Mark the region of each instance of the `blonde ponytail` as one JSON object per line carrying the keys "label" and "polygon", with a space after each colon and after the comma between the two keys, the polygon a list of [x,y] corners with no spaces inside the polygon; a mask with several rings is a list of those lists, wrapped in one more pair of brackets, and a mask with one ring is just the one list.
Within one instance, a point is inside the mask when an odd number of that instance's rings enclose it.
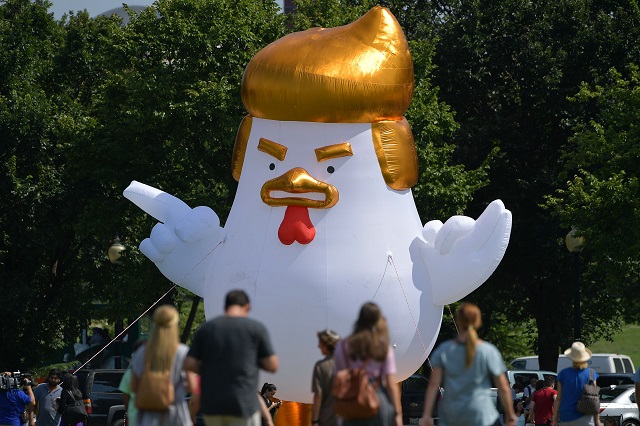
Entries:
{"label": "blonde ponytail", "polygon": [[471,365],[475,356],[478,337],[477,333],[474,326],[470,324],[468,327],[468,330],[465,345],[465,367],[469,368]]}
{"label": "blonde ponytail", "polygon": [[467,333],[465,343],[465,367],[469,369],[475,357],[476,349],[478,340],[477,329],[482,325],[480,309],[474,304],[464,302],[456,309],[456,322],[459,330],[467,330]]}

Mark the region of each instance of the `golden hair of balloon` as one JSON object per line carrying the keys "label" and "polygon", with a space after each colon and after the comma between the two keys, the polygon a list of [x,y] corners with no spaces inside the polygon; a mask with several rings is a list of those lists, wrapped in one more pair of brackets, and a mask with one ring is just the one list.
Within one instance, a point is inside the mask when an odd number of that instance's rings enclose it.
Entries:
{"label": "golden hair of balloon", "polygon": [[[290,34],[268,45],[255,55],[246,68],[242,84],[242,100],[249,114],[242,122],[238,131],[232,161],[232,171],[235,179],[239,180],[253,117],[272,120],[332,123],[371,123],[374,145],[381,171],[388,186],[396,190],[410,189],[418,180],[417,156],[413,135],[404,115],[410,103],[414,85],[413,65],[407,41],[398,22],[388,9],[378,6],[353,23],[335,28],[315,28]],[[263,146],[284,155],[286,146]]]}

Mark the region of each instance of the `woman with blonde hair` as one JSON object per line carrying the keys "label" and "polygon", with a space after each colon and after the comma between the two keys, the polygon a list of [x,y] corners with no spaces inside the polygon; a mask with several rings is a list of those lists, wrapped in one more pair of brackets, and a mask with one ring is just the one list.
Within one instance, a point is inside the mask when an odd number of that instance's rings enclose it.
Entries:
{"label": "woman with blonde hair", "polygon": [[431,356],[432,371],[425,398],[423,416],[420,421],[420,426],[430,426],[434,425],[432,415],[435,402],[441,383],[444,389],[444,396],[439,405],[440,425],[449,426],[465,426],[469,425],[488,426],[495,424],[499,416],[496,406],[496,401],[492,399],[490,389],[493,385],[498,388],[498,393],[505,412],[505,424],[511,426],[516,422],[510,388],[504,373],[506,366],[500,353],[495,346],[478,338],[477,331],[482,324],[480,308],[470,303],[462,303],[456,311],[455,322],[459,337],[442,343]]}
{"label": "woman with blonde hair", "polygon": [[600,426],[601,424],[599,413],[592,415],[587,415],[577,411],[577,402],[581,395],[584,385],[592,380],[595,385],[598,374],[592,369],[588,367],[588,362],[593,353],[581,342],[575,341],[571,347],[564,351],[564,355],[572,361],[572,366],[564,369],[559,372],[557,378],[557,394],[554,406],[552,425],[556,426],[560,423],[561,425],[582,426]]}
{"label": "woman with blonde hair", "polygon": [[[162,305],[157,308],[153,315],[154,326],[148,342],[137,350],[131,362],[132,366],[131,388],[133,392],[138,392],[138,386],[145,368],[157,372],[170,372],[171,382],[174,388],[174,398],[173,402],[166,411],[152,411],[139,409],[136,424],[142,426],[191,426],[192,422],[185,396],[195,384],[195,374],[183,371],[183,364],[189,348],[179,342],[179,314],[175,307],[168,305]],[[139,402],[140,395],[136,395]]]}
{"label": "woman with blonde hair", "polygon": [[391,346],[387,324],[380,309],[376,304],[369,302],[362,306],[352,335],[338,342],[334,352],[335,370],[339,371],[349,368],[359,368],[364,366],[370,381],[377,384],[378,395],[380,399],[380,406],[377,414],[370,419],[356,420],[343,420],[342,426],[402,426],[402,410],[396,378],[396,368],[394,351]]}

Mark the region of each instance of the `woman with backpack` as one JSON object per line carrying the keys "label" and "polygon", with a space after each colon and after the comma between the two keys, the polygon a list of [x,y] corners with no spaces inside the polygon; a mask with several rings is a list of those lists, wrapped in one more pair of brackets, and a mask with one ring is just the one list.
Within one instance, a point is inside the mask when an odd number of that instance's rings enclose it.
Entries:
{"label": "woman with backpack", "polygon": [[581,342],[574,342],[571,347],[564,352],[565,356],[572,361],[572,366],[564,369],[559,372],[557,378],[557,395],[555,399],[552,425],[556,426],[560,423],[563,426],[601,426],[599,413],[591,414],[584,414],[578,411],[577,406],[585,385],[591,380],[595,386],[598,375],[594,370],[588,367],[588,362],[591,357],[591,351]]}
{"label": "woman with backpack", "polygon": [[504,411],[504,417],[506,426],[513,426],[516,421],[511,391],[505,374],[506,366],[500,353],[495,346],[478,338],[477,331],[482,324],[480,308],[470,303],[463,303],[456,309],[455,322],[458,332],[458,337],[442,343],[430,356],[432,370],[424,402],[423,416],[420,421],[420,426],[434,426],[432,415],[436,398],[443,383],[444,395],[439,405],[440,425],[453,426],[490,426],[495,424],[498,419],[498,412],[489,390],[492,386],[496,386]]}
{"label": "woman with backpack", "polygon": [[364,368],[370,381],[376,388],[378,397],[380,402],[377,414],[369,418],[355,420],[343,419],[342,426],[402,426],[402,410],[396,376],[396,368],[394,351],[390,345],[390,341],[387,323],[379,307],[373,303],[365,303],[361,308],[358,319],[355,324],[353,334],[337,343],[334,353],[335,368],[336,372],[347,369]]}
{"label": "woman with backpack", "polygon": [[82,426],[83,422],[87,417],[87,415],[82,398],[82,393],[79,388],[78,377],[70,373],[66,373],[62,378],[61,386],[62,390],[60,396],[56,401],[58,405],[57,410],[61,415],[60,426]]}
{"label": "woman with backpack", "polygon": [[136,406],[138,410],[138,417],[136,422],[137,426],[191,426],[192,422],[186,397],[191,388],[195,387],[195,375],[191,373],[187,374],[182,368],[189,348],[179,342],[179,314],[175,307],[168,305],[162,305],[156,309],[153,315],[154,326],[150,337],[146,344],[136,351],[131,362],[132,367],[131,386],[132,391],[136,393]]}

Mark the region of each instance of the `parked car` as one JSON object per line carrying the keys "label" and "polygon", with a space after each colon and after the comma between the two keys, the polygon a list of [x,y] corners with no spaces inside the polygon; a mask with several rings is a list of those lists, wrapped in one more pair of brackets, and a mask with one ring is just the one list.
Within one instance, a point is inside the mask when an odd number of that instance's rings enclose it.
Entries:
{"label": "parked car", "polygon": [[[598,353],[594,353],[588,363],[590,368],[593,368],[598,374],[621,373],[628,373],[632,374],[636,371],[633,362],[629,356],[621,354]],[[539,370],[538,356],[526,356],[512,360],[510,364],[513,368],[520,369]],[[564,355],[559,355],[557,363],[557,372],[572,365],[571,360]]]}
{"label": "parked car", "polygon": [[78,378],[88,416],[86,426],[122,426],[125,422],[125,415],[126,409],[124,405],[124,397],[122,392],[118,388],[123,375],[127,371],[124,369],[103,369],[87,370],[83,369],[74,373]]}
{"label": "parked car", "polygon": [[617,425],[624,426],[640,426],[640,417],[638,411],[638,406],[636,400],[634,385],[621,385],[617,386],[612,386],[600,387],[600,418],[603,423],[606,418],[613,418]]}
{"label": "parked car", "polygon": [[[551,371],[537,370],[506,370],[505,375],[509,383],[509,387],[513,389],[513,385],[518,382],[525,386],[530,383],[531,378],[534,376],[540,380],[544,381],[546,377],[551,376],[555,378],[557,374]],[[497,407],[502,404],[498,404],[498,393],[497,388],[491,388],[491,397]],[[519,392],[514,395],[516,400],[524,398],[524,392]]]}
{"label": "parked car", "polygon": [[521,383],[525,388],[530,382],[531,378],[535,376],[539,380],[544,381],[546,377],[551,376],[555,378],[557,375],[555,372],[542,370],[513,370],[509,369],[505,373],[511,389],[516,382]]}
{"label": "parked car", "polygon": [[[403,425],[417,425],[422,416],[426,391],[429,382],[427,377],[419,374],[415,374],[401,382],[401,403],[403,415]],[[437,404],[436,403],[433,414],[434,424],[438,424]]]}
{"label": "parked car", "polygon": [[634,384],[633,378],[633,374],[600,374],[597,379],[597,385],[601,387],[609,386],[614,385],[621,385]]}

